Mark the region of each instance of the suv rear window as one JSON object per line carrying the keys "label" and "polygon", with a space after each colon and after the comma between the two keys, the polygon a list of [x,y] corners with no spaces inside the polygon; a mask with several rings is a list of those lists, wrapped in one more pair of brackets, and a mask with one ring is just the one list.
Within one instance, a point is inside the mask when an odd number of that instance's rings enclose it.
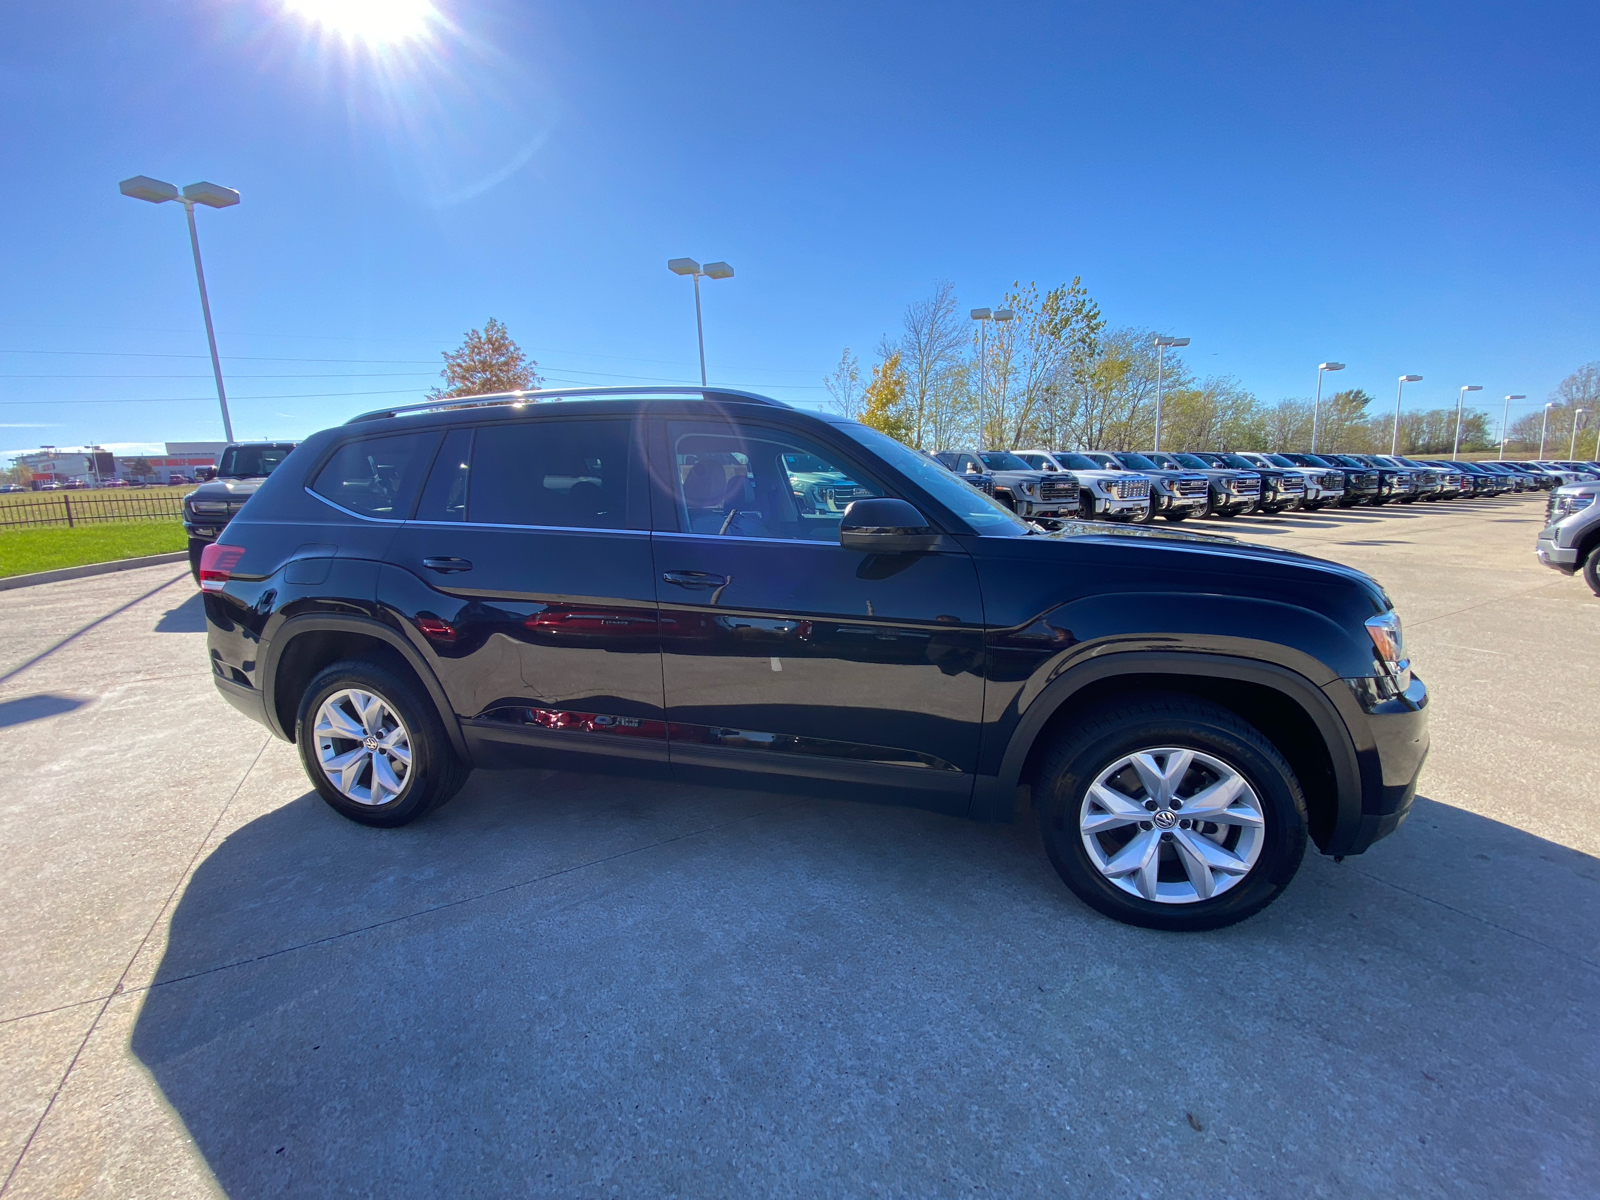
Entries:
{"label": "suv rear window", "polygon": [[428,467],[439,438],[438,433],[420,432],[363,439],[342,445],[318,474],[311,490],[340,506],[367,517],[402,520],[409,514],[411,502]]}

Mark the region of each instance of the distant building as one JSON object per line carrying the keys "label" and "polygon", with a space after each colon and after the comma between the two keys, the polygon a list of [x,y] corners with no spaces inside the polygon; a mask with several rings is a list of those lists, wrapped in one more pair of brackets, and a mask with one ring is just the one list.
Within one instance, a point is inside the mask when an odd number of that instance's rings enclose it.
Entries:
{"label": "distant building", "polygon": [[166,483],[173,474],[192,479],[198,469],[217,465],[227,442],[167,442],[164,453],[116,455],[96,447],[63,451],[53,447],[43,447],[37,452],[17,455],[13,461],[31,471],[36,485],[51,482],[65,484],[74,480],[89,484],[108,482],[113,479]]}

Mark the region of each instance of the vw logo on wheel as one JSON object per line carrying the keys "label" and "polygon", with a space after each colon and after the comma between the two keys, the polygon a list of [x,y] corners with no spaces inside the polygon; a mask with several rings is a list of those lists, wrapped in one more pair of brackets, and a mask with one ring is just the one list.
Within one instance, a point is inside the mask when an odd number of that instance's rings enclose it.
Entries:
{"label": "vw logo on wheel", "polygon": [[1178,818],[1174,812],[1166,809],[1162,809],[1154,814],[1152,820],[1157,827],[1164,830],[1173,828],[1177,823]]}

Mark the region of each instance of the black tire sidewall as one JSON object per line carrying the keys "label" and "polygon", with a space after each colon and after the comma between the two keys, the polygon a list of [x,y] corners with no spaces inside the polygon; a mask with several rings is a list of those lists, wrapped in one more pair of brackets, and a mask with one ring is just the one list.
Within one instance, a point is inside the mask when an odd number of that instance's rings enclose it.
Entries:
{"label": "black tire sidewall", "polygon": [[[1179,700],[1168,704],[1147,704],[1109,712],[1076,738],[1071,738],[1051,757],[1035,786],[1035,810],[1046,849],[1060,876],[1080,899],[1113,919],[1150,928],[1173,930],[1209,930],[1244,920],[1272,902],[1292,880],[1303,857],[1308,832],[1304,798],[1291,769],[1263,735],[1229,712],[1204,702]],[[1130,895],[1100,874],[1084,848],[1079,830],[1079,813],[1087,786],[1108,765],[1125,754],[1156,746],[1175,746],[1197,750],[1223,760],[1245,777],[1262,803],[1266,836],[1256,866],[1245,878],[1218,897],[1189,904],[1165,904]]]}
{"label": "black tire sidewall", "polygon": [[[305,771],[319,794],[337,813],[360,823],[380,827],[394,827],[416,820],[448,797],[447,787],[454,755],[436,713],[414,684],[381,664],[352,661],[335,663],[319,673],[306,690],[296,719],[296,742]],[[398,714],[408,733],[412,760],[400,797],[382,806],[363,805],[349,799],[328,779],[319,760],[313,726],[316,712],[331,693],[347,689],[358,689],[375,693]]]}
{"label": "black tire sidewall", "polygon": [[1589,552],[1583,567],[1583,578],[1596,596],[1600,596],[1600,547],[1596,547]]}

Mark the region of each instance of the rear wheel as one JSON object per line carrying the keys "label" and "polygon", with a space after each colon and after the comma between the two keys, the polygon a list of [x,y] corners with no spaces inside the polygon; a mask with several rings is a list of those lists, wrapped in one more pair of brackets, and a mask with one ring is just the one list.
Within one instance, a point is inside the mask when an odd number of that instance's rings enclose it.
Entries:
{"label": "rear wheel", "polygon": [[1151,694],[1117,703],[1066,734],[1045,759],[1034,785],[1036,817],[1051,863],[1076,896],[1106,915],[1134,925],[1179,931],[1218,928],[1244,919],[1270,904],[1294,878],[1308,840],[1304,797],[1290,765],[1263,734],[1232,712],[1210,702],[1182,695]]}
{"label": "rear wheel", "polygon": [[383,827],[401,826],[442,805],[460,789],[471,770],[453,750],[435,707],[414,681],[383,664],[349,659],[329,665],[311,683],[303,696],[296,723],[296,740],[306,774],[325,801],[340,814],[359,823]]}

